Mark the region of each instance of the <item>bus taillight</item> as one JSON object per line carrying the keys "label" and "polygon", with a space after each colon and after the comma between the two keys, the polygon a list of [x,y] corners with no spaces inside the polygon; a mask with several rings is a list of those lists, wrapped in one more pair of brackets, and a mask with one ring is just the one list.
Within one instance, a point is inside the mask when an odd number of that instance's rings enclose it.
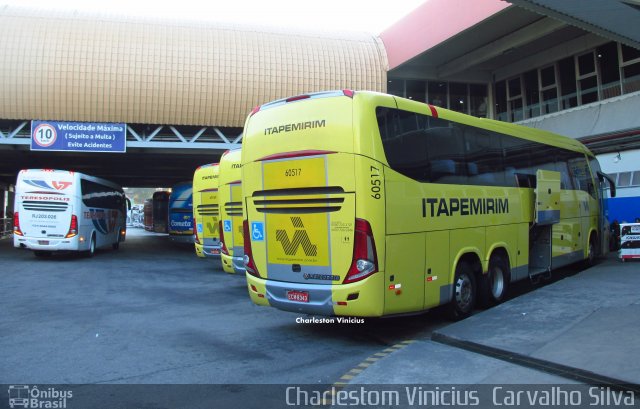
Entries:
{"label": "bus taillight", "polygon": [[353,98],[355,94],[355,91],[347,89],[343,89],[342,91],[344,95],[350,98]]}
{"label": "bus taillight", "polygon": [[72,215],[71,218],[70,226],[67,234],[64,238],[70,238],[76,236],[78,233],[78,220],[76,215]]}
{"label": "bus taillight", "polygon": [[254,107],[250,113],[249,116],[253,116],[255,114],[260,111],[261,107],[259,104],[258,106]]}
{"label": "bus taillight", "polygon": [[243,226],[244,248],[244,262],[246,270],[248,273],[256,277],[261,278],[254,261],[252,253],[250,236],[249,231],[249,225],[248,220],[243,220]]}
{"label": "bus taillight", "polygon": [[347,275],[343,283],[345,284],[355,282],[363,279],[378,271],[378,264],[375,243],[371,227],[368,221],[361,219],[356,219],[355,223],[354,242],[352,263]]}
{"label": "bus taillight", "polygon": [[223,225],[223,223],[221,219],[219,222],[219,231],[220,237],[221,253],[225,255],[229,255],[229,253],[227,247],[225,243]]}
{"label": "bus taillight", "polygon": [[292,102],[293,102],[305,99],[309,99],[310,97],[310,95],[302,94],[304,95],[301,95],[290,97],[285,100],[287,103]]}
{"label": "bus taillight", "polygon": [[194,240],[196,244],[200,244],[200,242],[197,233],[197,220],[195,216],[193,218],[193,225],[192,230],[194,238]]}
{"label": "bus taillight", "polygon": [[19,213],[17,212],[15,212],[13,216],[13,231],[15,235],[23,236],[23,234],[20,228],[19,217]]}

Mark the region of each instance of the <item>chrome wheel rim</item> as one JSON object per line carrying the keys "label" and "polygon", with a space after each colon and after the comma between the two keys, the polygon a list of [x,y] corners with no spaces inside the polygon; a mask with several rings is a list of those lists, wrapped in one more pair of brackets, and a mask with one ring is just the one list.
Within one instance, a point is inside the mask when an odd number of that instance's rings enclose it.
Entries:
{"label": "chrome wheel rim", "polygon": [[504,276],[504,272],[501,267],[495,267],[492,271],[490,279],[491,279],[491,291],[493,298],[497,300],[501,298],[503,294],[505,280]]}
{"label": "chrome wheel rim", "polygon": [[455,285],[456,291],[455,290],[456,303],[461,310],[465,311],[469,310],[472,302],[473,297],[472,290],[472,283],[470,278],[467,274],[462,274],[457,280]]}

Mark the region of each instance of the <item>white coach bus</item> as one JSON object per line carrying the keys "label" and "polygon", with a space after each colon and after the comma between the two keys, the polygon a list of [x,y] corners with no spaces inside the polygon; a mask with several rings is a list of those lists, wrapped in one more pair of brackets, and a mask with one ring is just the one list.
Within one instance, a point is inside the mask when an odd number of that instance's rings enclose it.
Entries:
{"label": "white coach bus", "polygon": [[56,251],[85,251],[91,257],[97,248],[108,246],[118,249],[120,242],[124,241],[126,236],[126,223],[127,201],[123,189],[115,183],[99,178],[72,171],[45,169],[26,169],[19,172],[17,179],[14,211],[14,247],[32,249],[37,257],[47,256]]}

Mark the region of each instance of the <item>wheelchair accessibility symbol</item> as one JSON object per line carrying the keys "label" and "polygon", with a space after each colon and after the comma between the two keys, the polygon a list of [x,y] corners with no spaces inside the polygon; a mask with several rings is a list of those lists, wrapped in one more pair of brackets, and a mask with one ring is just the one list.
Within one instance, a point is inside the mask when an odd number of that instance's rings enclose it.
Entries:
{"label": "wheelchair accessibility symbol", "polygon": [[252,222],[251,225],[251,235],[253,240],[256,241],[263,241],[264,239],[264,224],[261,222]]}
{"label": "wheelchair accessibility symbol", "polygon": [[231,224],[231,220],[224,220],[223,223],[223,228],[225,232],[231,232],[232,228]]}

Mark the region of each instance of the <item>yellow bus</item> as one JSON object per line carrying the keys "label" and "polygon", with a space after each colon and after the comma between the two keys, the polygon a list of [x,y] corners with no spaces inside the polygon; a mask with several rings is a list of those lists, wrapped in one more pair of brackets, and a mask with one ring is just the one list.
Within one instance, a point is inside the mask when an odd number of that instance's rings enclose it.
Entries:
{"label": "yellow bus", "polygon": [[193,180],[193,229],[195,248],[196,254],[200,257],[219,257],[220,253],[219,220],[218,187],[219,167],[218,163],[213,163],[199,166],[194,173]]}
{"label": "yellow bus", "polygon": [[547,132],[487,119],[480,119],[422,103],[385,94],[344,90],[303,95],[271,102],[254,109],[245,122],[242,154],[245,249],[248,291],[254,303],[305,314],[352,316],[381,316],[420,312],[443,304],[455,320],[470,315],[477,300],[488,305],[504,300],[511,282],[548,275],[552,269],[583,260],[590,261],[607,251],[608,231],[601,209],[605,177],[591,151],[575,140]]}
{"label": "yellow bus", "polygon": [[221,255],[222,265],[225,272],[232,273],[245,273],[243,258],[244,251],[243,242],[243,218],[241,197],[242,193],[240,155],[241,157],[241,149],[235,149],[224,153],[220,160],[219,189],[220,223],[219,227],[220,235]]}

